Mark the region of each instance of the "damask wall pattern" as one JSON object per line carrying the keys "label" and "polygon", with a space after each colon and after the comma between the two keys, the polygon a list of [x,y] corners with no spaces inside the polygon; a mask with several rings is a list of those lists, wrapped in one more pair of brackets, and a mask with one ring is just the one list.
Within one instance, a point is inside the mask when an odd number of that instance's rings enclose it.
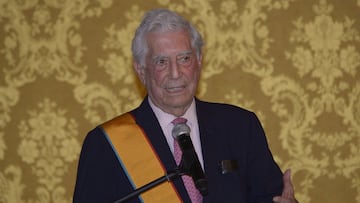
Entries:
{"label": "damask wall pattern", "polygon": [[76,173],[77,163],[82,142],[87,132],[102,122],[137,106],[145,93],[134,75],[130,47],[132,36],[144,12],[151,8],[164,7],[177,11],[191,20],[202,33],[205,39],[203,70],[198,97],[206,100],[230,103],[250,109],[258,115],[264,126],[274,157],[282,169],[291,168],[297,199],[303,203],[321,203],[360,202],[360,0],[173,0],[123,1],[107,0],[0,0],[0,202],[12,203],[23,202],[71,202]]}

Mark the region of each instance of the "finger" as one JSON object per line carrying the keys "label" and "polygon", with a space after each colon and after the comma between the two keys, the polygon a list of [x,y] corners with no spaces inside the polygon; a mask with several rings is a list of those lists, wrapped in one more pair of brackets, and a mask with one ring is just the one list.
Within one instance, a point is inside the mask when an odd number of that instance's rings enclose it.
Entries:
{"label": "finger", "polygon": [[300,203],[295,199],[286,199],[279,196],[277,196],[273,198],[273,202],[276,203]]}
{"label": "finger", "polygon": [[293,185],[291,179],[291,170],[289,169],[287,169],[284,174],[283,177],[283,182],[284,186],[283,191],[281,196],[285,198],[292,198],[293,200],[294,196],[294,192]]}
{"label": "finger", "polygon": [[280,203],[282,198],[279,196],[277,196],[273,198],[273,202],[276,203]]}

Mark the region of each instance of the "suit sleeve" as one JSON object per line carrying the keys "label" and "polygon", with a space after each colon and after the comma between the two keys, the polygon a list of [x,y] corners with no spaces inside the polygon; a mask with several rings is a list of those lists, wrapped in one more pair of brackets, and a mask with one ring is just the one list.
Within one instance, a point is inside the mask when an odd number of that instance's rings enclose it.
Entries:
{"label": "suit sleeve", "polygon": [[[75,203],[84,203],[113,202],[125,196],[133,191],[133,189],[116,155],[101,128],[97,127],[88,134],[85,139],[83,144],[78,166],[78,170],[76,183],[74,192],[73,201]],[[137,198],[130,202],[139,202]]]}

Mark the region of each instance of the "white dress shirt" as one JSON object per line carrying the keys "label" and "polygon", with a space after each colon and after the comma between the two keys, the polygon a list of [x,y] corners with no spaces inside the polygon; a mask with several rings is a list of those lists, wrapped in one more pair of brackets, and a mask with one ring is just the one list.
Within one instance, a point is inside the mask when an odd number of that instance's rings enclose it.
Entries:
{"label": "white dress shirt", "polygon": [[[200,137],[198,124],[196,110],[195,100],[193,100],[190,106],[182,117],[187,119],[187,124],[190,128],[191,129],[190,136],[202,168],[204,169],[203,162],[203,158],[202,154]],[[150,106],[154,112],[159,122],[168,144],[171,151],[174,153],[174,139],[172,136],[172,130],[174,126],[171,122],[176,118],[175,116],[167,113],[161,110],[161,109],[154,105],[150,98],[148,98]]]}

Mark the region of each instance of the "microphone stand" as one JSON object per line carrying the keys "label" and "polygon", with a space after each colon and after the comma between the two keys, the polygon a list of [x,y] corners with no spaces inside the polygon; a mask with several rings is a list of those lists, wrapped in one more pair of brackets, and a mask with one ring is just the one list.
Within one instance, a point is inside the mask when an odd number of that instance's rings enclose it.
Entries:
{"label": "microphone stand", "polygon": [[149,183],[137,189],[133,192],[121,199],[114,202],[115,203],[123,203],[127,201],[132,198],[133,198],[150,189],[166,181],[169,181],[174,180],[174,179],[179,177],[185,173],[177,167],[175,170],[167,172],[165,175],[157,179],[156,179]]}

